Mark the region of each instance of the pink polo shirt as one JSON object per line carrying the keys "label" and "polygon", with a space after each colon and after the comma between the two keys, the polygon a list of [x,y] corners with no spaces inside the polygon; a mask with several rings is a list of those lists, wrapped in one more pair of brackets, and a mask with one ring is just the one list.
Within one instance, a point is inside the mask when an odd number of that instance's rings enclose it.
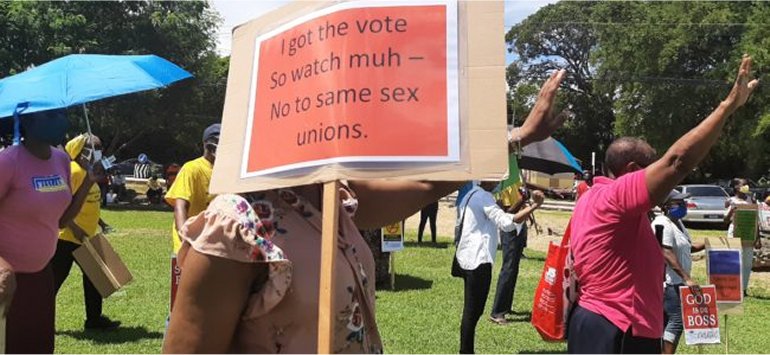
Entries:
{"label": "pink polo shirt", "polygon": [[617,181],[604,177],[596,177],[592,188],[578,200],[571,222],[571,245],[573,249],[574,266],[580,288],[579,303],[583,308],[603,316],[624,332],[632,327],[633,335],[648,338],[661,338],[663,331],[663,303],[664,261],[661,249],[654,235],[647,213],[652,208],[643,170],[621,176]]}
{"label": "pink polo shirt", "polygon": [[56,248],[59,231],[59,220],[70,203],[72,198],[70,190],[70,158],[65,152],[52,148],[52,156],[47,160],[42,160],[34,156],[22,146],[12,146],[0,152],[0,254],[13,268],[15,272],[26,273],[38,272],[46,266],[54,254]]}

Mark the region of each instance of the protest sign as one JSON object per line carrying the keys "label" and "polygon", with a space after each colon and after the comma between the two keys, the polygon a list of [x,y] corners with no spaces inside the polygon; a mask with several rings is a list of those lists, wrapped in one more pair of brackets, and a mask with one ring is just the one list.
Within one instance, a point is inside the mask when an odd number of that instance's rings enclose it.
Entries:
{"label": "protest sign", "polygon": [[743,299],[741,269],[741,250],[725,249],[707,249],[707,271],[709,278],[709,283],[716,287],[716,300],[720,303],[742,303]]}
{"label": "protest sign", "polygon": [[383,178],[413,180],[444,180],[499,179],[505,175],[507,158],[504,74],[504,55],[500,47],[504,33],[501,2],[460,2],[448,0],[383,1],[368,0],[344,2],[295,2],[235,29],[220,143],[210,189],[214,193],[255,191],[340,180]]}
{"label": "protest sign", "polygon": [[169,308],[170,312],[173,311],[173,307],[177,293],[180,279],[181,275],[181,268],[178,264],[177,257],[176,255],[172,255],[171,260],[171,279],[170,302],[170,306]]}
{"label": "protest sign", "polygon": [[257,191],[304,185],[324,183],[322,235],[319,295],[318,353],[330,353],[334,330],[332,320],[335,258],[338,227],[339,181],[372,179],[453,181],[501,179],[506,173],[508,151],[505,111],[504,52],[500,44],[504,42],[503,7],[502,1],[460,2],[453,0],[363,0],[359,1],[296,1],[234,29],[226,98],[217,160],[209,189],[215,194]]}
{"label": "protest sign", "polygon": [[398,222],[382,227],[382,252],[393,252],[403,250],[404,245],[403,222]]}
{"label": "protest sign", "polygon": [[744,241],[756,241],[758,229],[757,230],[758,222],[758,205],[738,205],[735,211],[734,224],[734,236]]}
{"label": "protest sign", "polygon": [[685,339],[687,345],[712,344],[716,344],[720,343],[720,337],[718,313],[716,300],[717,296],[716,286],[710,285],[706,286],[701,286],[695,293],[690,287],[684,286],[680,286],[680,297]]}

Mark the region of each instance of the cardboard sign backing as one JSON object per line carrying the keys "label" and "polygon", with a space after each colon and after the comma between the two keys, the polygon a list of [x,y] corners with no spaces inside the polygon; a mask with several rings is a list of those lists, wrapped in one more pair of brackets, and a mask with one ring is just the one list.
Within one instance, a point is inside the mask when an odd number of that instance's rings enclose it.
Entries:
{"label": "cardboard sign backing", "polygon": [[[460,181],[475,179],[501,179],[507,172],[508,149],[506,142],[503,3],[499,1],[464,1],[456,3],[456,49],[448,47],[447,57],[456,57],[457,68],[437,66],[448,73],[444,76],[435,74],[436,63],[424,66],[437,51],[431,51],[422,59],[407,54],[419,52],[417,45],[440,28],[416,21],[398,27],[398,18],[424,18],[428,11],[414,12],[412,6],[440,6],[443,1],[327,1],[291,3],[234,29],[222,131],[210,191],[217,194],[256,191],[341,180],[378,179]],[[291,27],[300,19],[319,22],[306,29],[348,21],[348,34],[357,32],[365,23],[355,21],[365,15],[369,19],[390,19],[390,34],[368,22],[371,33],[364,41],[351,37],[348,43],[307,58],[308,67],[282,67],[283,61],[273,58],[276,54],[304,56],[318,43],[319,32],[307,36]],[[384,54],[379,60],[423,65],[424,70],[404,70],[372,67],[369,76],[351,75],[348,100],[355,96],[357,102],[346,106],[324,107],[340,99],[338,84],[329,97],[323,79],[346,80],[345,69],[350,70],[353,55],[367,52]],[[393,100],[399,101],[406,112],[421,116],[447,116],[444,124],[432,121],[426,126],[396,119],[371,109],[380,105],[385,110],[393,110]],[[283,133],[297,131],[297,142],[281,141],[268,131],[260,131],[260,127]],[[347,143],[331,147],[320,144],[332,131]],[[444,88],[430,86],[442,80],[449,86],[456,85],[456,98],[449,90],[445,101],[440,94]],[[365,127],[357,127],[350,117],[363,112],[368,120]],[[389,47],[377,46],[378,39],[385,35],[398,36]],[[319,149],[297,150],[295,146],[308,142],[318,145]],[[436,103],[434,111],[425,111],[420,100]],[[352,140],[368,134],[366,145]],[[361,91],[368,81],[373,83],[369,93]],[[374,59],[357,57],[356,65]],[[451,107],[456,107],[456,122],[452,122]],[[364,11],[346,18],[345,11]],[[270,58],[259,58],[259,53],[272,53]],[[364,10],[349,7],[372,6]],[[416,41],[411,45],[409,30]],[[386,156],[394,151],[398,158]],[[377,137],[380,130],[388,133]],[[444,34],[453,32],[448,26]],[[281,80],[281,73],[289,75]]]}

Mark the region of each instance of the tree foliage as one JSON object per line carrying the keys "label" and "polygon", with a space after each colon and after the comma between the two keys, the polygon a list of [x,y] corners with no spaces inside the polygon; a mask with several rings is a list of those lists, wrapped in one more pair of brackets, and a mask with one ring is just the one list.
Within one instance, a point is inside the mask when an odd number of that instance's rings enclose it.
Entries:
{"label": "tree foliage", "polygon": [[[206,1],[163,2],[159,1],[42,2],[0,2],[0,27],[5,29],[4,36],[0,36],[0,77],[8,76],[68,54],[77,53],[104,54],[154,54],[167,59],[192,73],[195,77],[161,90],[124,96],[92,103],[88,106],[94,133],[101,136],[107,144],[107,153],[117,153],[120,158],[134,157],[141,152],[151,152],[150,158],[160,162],[183,161],[200,153],[201,131],[209,124],[220,121],[229,58],[219,58],[214,51],[216,26],[221,21]],[[85,131],[81,109],[71,108],[70,113],[76,123],[71,134]]]}

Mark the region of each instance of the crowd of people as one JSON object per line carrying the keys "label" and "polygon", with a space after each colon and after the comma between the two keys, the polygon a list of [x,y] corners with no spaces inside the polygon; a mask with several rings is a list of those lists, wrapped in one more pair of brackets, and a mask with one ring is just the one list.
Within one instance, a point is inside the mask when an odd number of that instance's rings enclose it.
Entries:
{"label": "crowd of people", "polygon": [[[162,350],[171,353],[277,352],[312,353],[317,350],[317,331],[321,220],[321,185],[315,185],[241,194],[210,195],[208,188],[216,160],[221,126],[215,123],[204,130],[201,143],[204,155],[182,165],[165,195],[156,178],[150,179],[148,197],[165,200],[174,210],[170,234],[182,275]],[[606,150],[604,176],[593,177],[582,189],[570,223],[572,256],[580,294],[568,322],[567,350],[571,353],[673,353],[682,331],[674,299],[679,285],[698,287],[690,274],[690,253],[704,247],[693,242],[681,222],[686,210],[685,197],[674,189],[709,152],[731,114],[744,105],[758,82],[750,80],[751,58],[744,58],[732,92],[697,126],[678,140],[661,157],[642,139],[627,137],[616,139]],[[101,166],[101,140],[89,133],[71,139],[62,151],[53,147],[63,142],[69,123],[62,109],[21,115],[23,142],[0,153],[0,264],[13,269],[15,290],[7,316],[6,351],[13,353],[50,353],[54,351],[55,297],[73,265],[72,251],[106,225],[100,218],[100,207],[104,200],[99,187],[107,174]],[[375,316],[374,259],[358,229],[376,228],[407,217],[428,206],[425,220],[430,220],[435,201],[461,187],[463,182],[371,180],[342,183],[334,306],[332,352],[366,353],[384,351]],[[471,187],[458,203],[459,232],[455,257],[464,286],[464,302],[460,333],[460,353],[474,353],[475,328],[485,309],[499,237],[503,251],[503,261],[489,320],[504,326],[512,307],[521,256],[527,237],[526,219],[543,204],[543,192],[521,190],[516,200],[499,204],[492,192],[499,181],[484,181]],[[511,153],[550,136],[567,118],[554,112],[554,99],[566,72],[559,69],[543,85],[534,106],[522,126],[508,131],[508,146]],[[103,315],[101,297],[86,276],[83,280],[87,329],[117,328],[120,323]],[[665,215],[651,220],[650,210],[659,205]],[[747,200],[739,195],[726,206],[731,209]],[[659,244],[652,230],[662,226],[663,238]]]}
{"label": "crowd of people", "polygon": [[[735,84],[727,97],[701,123],[679,139],[660,158],[650,145],[638,138],[622,137],[615,140],[606,150],[603,176],[594,176],[589,171],[577,188],[577,201],[570,222],[571,235],[570,246],[573,270],[578,287],[578,297],[568,317],[567,347],[568,353],[674,353],[682,332],[678,290],[680,286],[698,287],[690,274],[692,264],[690,254],[705,248],[701,243],[694,244],[681,220],[686,214],[685,195],[674,189],[697,166],[717,140],[728,118],[747,101],[758,81],[750,79],[751,59],[744,56]],[[489,287],[498,234],[505,241],[510,232],[516,230],[516,215],[509,215],[499,208],[489,192],[495,183],[483,183],[467,192],[458,207],[458,225],[462,224],[463,232],[457,248],[457,260],[464,271],[465,299],[460,335],[460,353],[472,353],[476,324],[482,312]],[[749,202],[745,180],[736,184],[736,196],[725,205],[729,210],[725,219],[731,222],[735,206]],[[744,288],[748,283],[753,245],[744,245]],[[498,307],[496,298],[491,320],[499,324],[505,322],[499,316],[510,310]],[[653,231],[654,226],[661,229],[662,241],[658,241]],[[658,205],[664,214],[656,218],[652,211]],[[543,199],[534,197],[535,207]]]}

